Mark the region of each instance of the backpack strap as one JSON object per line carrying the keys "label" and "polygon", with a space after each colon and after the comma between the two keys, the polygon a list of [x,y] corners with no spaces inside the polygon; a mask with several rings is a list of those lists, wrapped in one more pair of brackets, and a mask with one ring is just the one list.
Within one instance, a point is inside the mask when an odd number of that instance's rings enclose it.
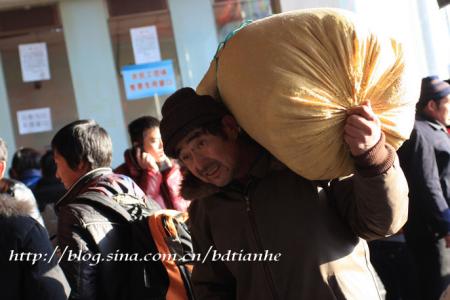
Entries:
{"label": "backpack strap", "polygon": [[[176,227],[176,222],[185,222],[188,217],[187,213],[183,213],[173,210],[161,210],[148,217],[148,225],[159,253],[166,257],[170,257],[169,255],[173,254],[167,243],[168,240],[178,240],[181,244]],[[186,291],[185,284],[183,280],[183,275],[176,261],[177,260],[162,259],[161,261],[168,272],[169,284],[166,296],[166,299],[177,300],[189,300],[190,298]],[[190,272],[192,272],[192,265],[191,267]]]}
{"label": "backpack strap", "polygon": [[113,197],[108,197],[108,196],[98,192],[86,192],[76,197],[74,203],[90,203],[95,204],[111,211],[122,217],[125,221],[129,222],[133,220],[130,214],[118,201],[114,201]]}

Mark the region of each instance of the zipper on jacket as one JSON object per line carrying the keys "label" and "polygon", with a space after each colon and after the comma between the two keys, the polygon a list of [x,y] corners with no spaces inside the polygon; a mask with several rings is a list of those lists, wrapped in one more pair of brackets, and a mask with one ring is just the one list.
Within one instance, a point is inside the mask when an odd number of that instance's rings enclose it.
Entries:
{"label": "zipper on jacket", "polygon": [[[251,204],[250,199],[248,195],[248,188],[245,194],[244,193],[244,197],[246,204],[246,209],[250,224],[255,240],[257,249],[256,249],[259,253],[263,249],[261,240],[257,230],[257,227],[253,212],[251,208]],[[275,288],[275,284],[271,273],[269,267],[265,261],[260,262],[262,263],[266,279],[267,279],[272,296],[273,300],[278,300],[279,298]]]}

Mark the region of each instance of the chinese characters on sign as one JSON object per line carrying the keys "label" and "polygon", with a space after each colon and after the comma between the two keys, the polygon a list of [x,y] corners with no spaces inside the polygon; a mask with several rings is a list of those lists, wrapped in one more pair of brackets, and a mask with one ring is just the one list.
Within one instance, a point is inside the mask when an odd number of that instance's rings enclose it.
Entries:
{"label": "chinese characters on sign", "polygon": [[157,95],[161,96],[173,93],[176,89],[176,83],[172,61],[170,60],[166,60],[148,64],[134,65],[126,66],[122,67],[122,71],[127,99],[132,100],[150,97]]}
{"label": "chinese characters on sign", "polygon": [[17,116],[19,132],[21,135],[33,133],[51,131],[52,129],[51,115],[50,108],[42,108],[38,109],[33,109],[27,110],[17,111]]}
{"label": "chinese characters on sign", "polygon": [[156,26],[149,26],[145,27],[134,28],[130,29],[132,44],[135,60],[135,64],[142,64],[160,61],[161,59],[159,44],[156,28]]}
{"label": "chinese characters on sign", "polygon": [[23,44],[19,45],[19,53],[22,73],[22,77],[24,82],[31,82],[35,81],[48,80],[50,79],[50,75],[46,43],[33,43],[31,44]]}

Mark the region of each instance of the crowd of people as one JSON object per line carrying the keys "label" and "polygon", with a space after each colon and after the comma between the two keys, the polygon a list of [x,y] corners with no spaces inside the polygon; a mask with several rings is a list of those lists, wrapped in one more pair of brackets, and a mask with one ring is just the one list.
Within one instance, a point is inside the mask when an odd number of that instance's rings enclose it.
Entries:
{"label": "crowd of people", "polygon": [[[112,142],[108,132],[93,120],[78,120],[66,125],[56,133],[51,142],[51,149],[43,155],[31,148],[20,148],[12,157],[9,178],[5,178],[8,155],[6,144],[0,138],[0,268],[2,299],[215,299],[381,299],[379,277],[386,291],[386,299],[405,300],[411,299],[438,300],[450,281],[450,140],[446,126],[450,126],[450,84],[434,76],[423,79],[414,128],[410,137],[397,152],[387,143],[378,118],[368,102],[349,110],[342,142],[347,144],[357,168],[352,176],[326,181],[310,181],[293,172],[248,135],[225,106],[206,95],[198,95],[192,88],[182,88],[170,96],[162,106],[162,122],[151,116],[142,116],[128,125],[131,147],[124,152],[124,163],[112,170]],[[181,283],[184,293],[174,291],[173,269],[168,265],[151,265],[145,285],[151,296],[141,294],[136,287],[140,283],[130,272],[135,263],[93,259],[129,251],[134,242],[130,224],[161,210],[186,211],[194,251],[201,259],[193,261],[193,268],[188,268],[190,281]],[[279,254],[276,260],[242,261],[210,257],[210,253],[265,253]],[[68,253],[79,253],[78,259],[72,259]],[[173,232],[174,226],[165,224]]]}

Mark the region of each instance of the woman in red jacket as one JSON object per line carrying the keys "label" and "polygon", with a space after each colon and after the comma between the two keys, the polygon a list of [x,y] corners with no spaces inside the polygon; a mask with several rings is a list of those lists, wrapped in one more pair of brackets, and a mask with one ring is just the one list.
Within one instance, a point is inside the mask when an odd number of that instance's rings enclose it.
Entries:
{"label": "woman in red jacket", "polygon": [[162,208],[173,209],[181,211],[186,211],[190,202],[183,199],[179,193],[180,185],[182,178],[178,164],[174,161],[169,159],[164,153],[159,127],[159,122],[156,118],[149,116],[143,116],[131,122],[128,127],[130,137],[133,147],[124,152],[125,162],[114,170],[115,173],[123,174],[132,178],[146,194],[155,200]]}

